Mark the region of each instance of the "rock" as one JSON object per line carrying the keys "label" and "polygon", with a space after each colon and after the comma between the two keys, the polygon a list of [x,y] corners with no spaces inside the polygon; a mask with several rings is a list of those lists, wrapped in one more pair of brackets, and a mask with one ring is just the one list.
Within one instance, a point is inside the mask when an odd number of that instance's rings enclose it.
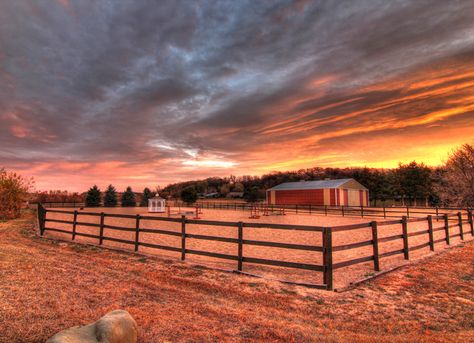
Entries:
{"label": "rock", "polygon": [[121,310],[116,310],[108,313],[94,323],[83,326],[77,326],[67,329],[56,334],[45,342],[47,343],[137,343],[137,324],[131,315],[127,311]]}

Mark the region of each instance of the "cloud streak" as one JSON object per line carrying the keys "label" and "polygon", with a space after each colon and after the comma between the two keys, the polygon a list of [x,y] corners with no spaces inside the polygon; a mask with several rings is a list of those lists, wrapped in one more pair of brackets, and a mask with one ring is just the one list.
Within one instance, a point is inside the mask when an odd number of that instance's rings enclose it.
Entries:
{"label": "cloud streak", "polygon": [[448,2],[442,1],[350,1],[346,2],[280,1],[275,2],[235,1],[124,1],[114,4],[92,1],[59,1],[40,2],[24,0],[0,3],[0,165],[37,177],[38,188],[65,188],[80,190],[95,182],[103,186],[111,182],[119,187],[161,184],[190,178],[234,174],[257,174],[277,170],[322,166],[361,165],[391,167],[398,161],[418,160],[437,165],[452,146],[472,140],[472,120],[474,116],[474,6],[471,1]]}

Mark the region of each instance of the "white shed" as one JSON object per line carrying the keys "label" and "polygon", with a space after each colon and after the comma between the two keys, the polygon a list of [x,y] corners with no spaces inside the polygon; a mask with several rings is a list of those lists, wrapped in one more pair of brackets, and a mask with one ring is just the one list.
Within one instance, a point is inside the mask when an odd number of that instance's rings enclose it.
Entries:
{"label": "white shed", "polygon": [[163,213],[166,211],[166,200],[158,196],[151,198],[148,201],[148,212]]}

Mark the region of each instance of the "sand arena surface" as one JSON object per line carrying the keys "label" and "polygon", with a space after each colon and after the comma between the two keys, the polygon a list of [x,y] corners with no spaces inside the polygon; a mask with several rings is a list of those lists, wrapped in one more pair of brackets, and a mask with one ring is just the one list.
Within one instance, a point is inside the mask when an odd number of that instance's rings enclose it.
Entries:
{"label": "sand arena surface", "polygon": [[[279,224],[320,226],[331,227],[361,223],[367,223],[373,220],[384,222],[383,218],[369,218],[298,214],[262,216],[258,219],[249,219],[249,211],[220,210],[204,209],[200,217],[205,220],[236,222],[240,221]],[[243,228],[243,239],[252,240],[322,246],[322,233],[293,230],[281,230],[265,228]],[[306,251],[283,248],[243,245],[243,256],[266,259],[322,265],[322,253],[317,251]],[[271,278],[299,282],[323,284],[323,272],[244,263],[243,271]],[[370,275],[374,272],[373,262],[370,261],[334,270],[334,284],[336,288],[345,286],[352,282]],[[186,249],[200,250],[237,256],[237,244],[233,243],[186,238]],[[233,238],[238,238],[238,227],[213,226],[200,224],[186,224],[186,233]],[[372,240],[372,228],[368,228],[333,233],[333,246]],[[226,260],[211,257],[187,254],[186,261],[224,269],[237,269],[237,261]],[[151,243],[181,248],[181,237],[152,233],[140,233],[140,242]],[[353,249],[333,252],[333,263],[373,255],[373,249],[370,245]],[[136,214],[167,217],[167,214],[148,213],[146,208],[86,208],[83,212],[104,212],[110,214]],[[181,223],[142,219],[140,223],[140,228],[158,229],[181,232]],[[180,259],[181,253],[140,246],[138,251],[166,258]],[[381,271],[406,263],[401,254],[380,259]],[[402,224],[379,226],[378,231],[379,238],[402,234]],[[106,217],[103,224],[131,228],[135,228],[135,219]],[[134,241],[136,232],[127,232],[104,228],[104,236]],[[402,238],[392,241],[379,243],[379,253],[403,249]],[[427,221],[408,223],[408,233],[427,230],[428,226]],[[408,238],[410,247],[428,242],[428,233]],[[81,225],[77,225],[76,232],[99,235],[99,228]],[[133,245],[104,240],[104,246],[133,250]],[[72,220],[74,215],[48,212],[47,219]],[[46,222],[46,227],[72,231],[72,224]],[[78,222],[100,223],[100,216],[78,215]],[[410,259],[416,259],[430,253],[429,247],[410,252]],[[66,239],[70,239],[72,235],[46,231],[44,236]],[[98,244],[98,239],[76,236],[76,241],[88,243]],[[445,238],[445,230],[434,231],[434,240]],[[464,224],[465,239],[472,239],[469,224]],[[435,251],[446,247],[445,241],[435,244]],[[443,220],[434,221],[434,229],[444,226]],[[451,244],[458,244],[460,237],[451,238]],[[459,228],[451,228],[451,234],[459,233]],[[451,218],[450,225],[457,224],[456,218]],[[192,208],[181,208],[181,211],[194,211]],[[194,214],[187,217],[194,218]]]}

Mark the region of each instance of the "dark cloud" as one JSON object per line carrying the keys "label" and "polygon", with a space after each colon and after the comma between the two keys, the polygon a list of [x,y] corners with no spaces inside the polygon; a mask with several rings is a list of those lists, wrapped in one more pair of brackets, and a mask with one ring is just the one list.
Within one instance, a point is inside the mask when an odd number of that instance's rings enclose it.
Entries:
{"label": "dark cloud", "polygon": [[[14,167],[29,162],[61,161],[97,164],[107,161],[120,161],[131,166],[152,163],[171,175],[167,168],[180,168],[185,160],[233,160],[240,168],[259,172],[265,163],[270,169],[275,159],[305,159],[315,151],[333,151],[332,145],[373,131],[400,137],[404,129],[398,122],[406,122],[408,127],[421,127],[471,112],[474,44],[474,4],[470,1],[270,1],[118,1],[21,1],[2,1],[0,10],[0,164]],[[274,144],[291,145],[290,141],[297,141],[294,156],[266,156],[265,149]],[[460,111],[444,116],[438,113],[454,108]],[[194,175],[200,171],[188,169],[179,175]]]}

